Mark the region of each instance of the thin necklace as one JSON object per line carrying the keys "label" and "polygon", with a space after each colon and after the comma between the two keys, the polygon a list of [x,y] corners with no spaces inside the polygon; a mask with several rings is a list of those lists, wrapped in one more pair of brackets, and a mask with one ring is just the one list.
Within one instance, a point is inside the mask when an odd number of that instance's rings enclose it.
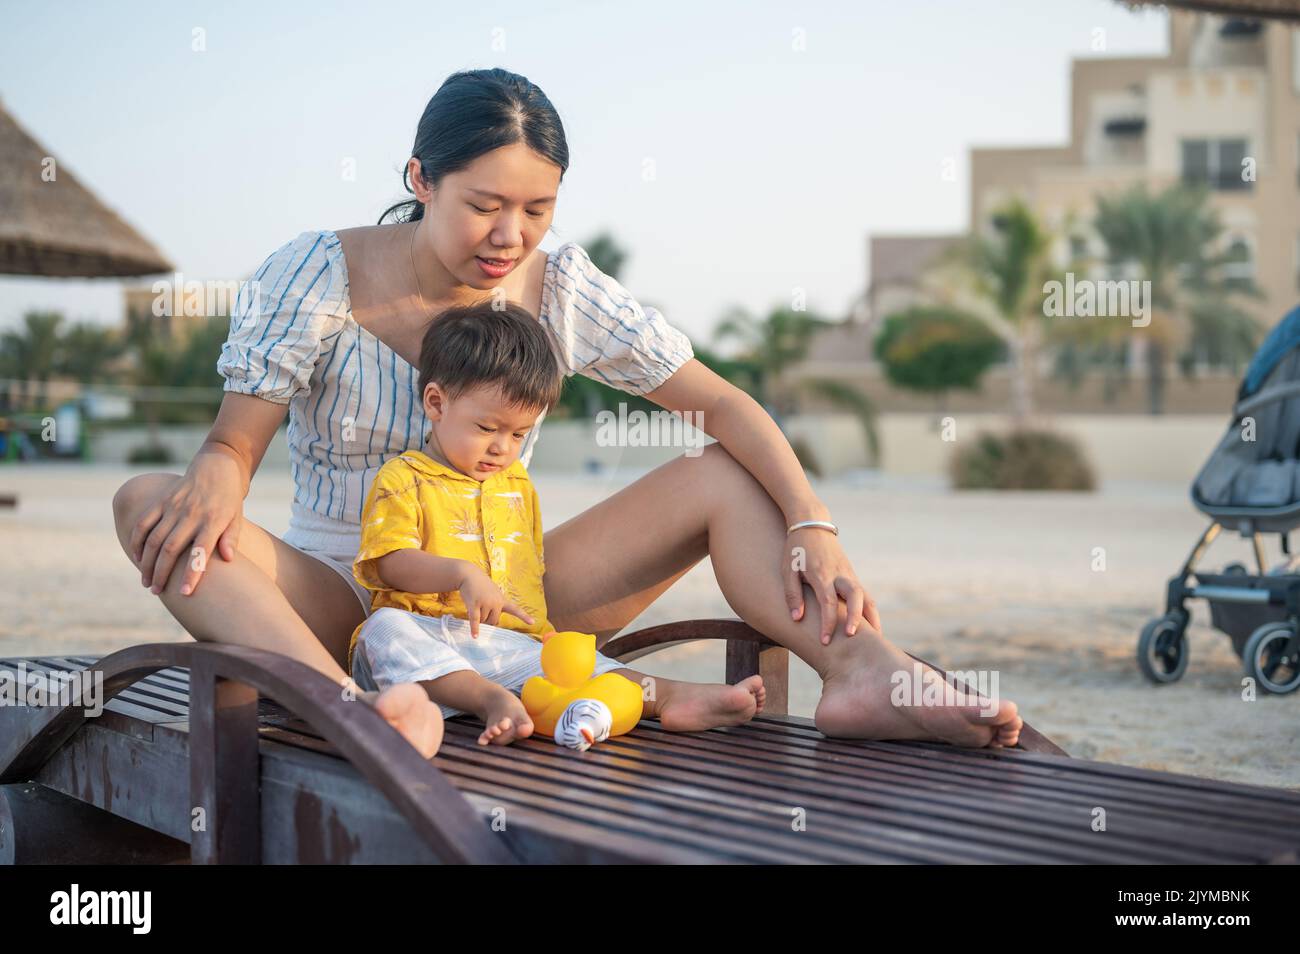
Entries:
{"label": "thin necklace", "polygon": [[421,306],[424,311],[426,319],[430,318],[427,305],[423,297],[421,285],[415,263],[413,252],[415,234],[418,229],[418,223],[415,230],[414,228],[411,233],[411,239],[409,245],[410,259],[414,276],[417,284],[417,292],[419,296]]}

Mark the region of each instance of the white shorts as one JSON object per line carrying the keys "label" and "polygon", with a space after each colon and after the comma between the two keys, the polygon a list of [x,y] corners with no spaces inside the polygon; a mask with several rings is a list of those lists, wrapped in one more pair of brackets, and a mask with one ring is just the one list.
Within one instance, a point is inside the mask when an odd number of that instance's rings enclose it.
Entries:
{"label": "white shorts", "polygon": [[[370,615],[360,631],[353,654],[352,678],[363,691],[381,690],[395,684],[433,680],[457,671],[473,671],[518,695],[528,678],[543,675],[540,662],[542,642],[526,633],[480,623],[477,639],[471,633],[469,621],[453,616],[430,616],[384,606]],[[597,652],[594,675],[623,668],[625,664]],[[460,714],[462,710],[441,706],[444,717]]]}

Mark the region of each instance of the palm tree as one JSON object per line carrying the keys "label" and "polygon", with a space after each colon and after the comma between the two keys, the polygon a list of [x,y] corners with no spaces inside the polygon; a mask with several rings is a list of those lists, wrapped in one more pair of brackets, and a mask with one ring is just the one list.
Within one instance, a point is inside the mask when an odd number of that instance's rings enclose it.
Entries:
{"label": "palm tree", "polygon": [[879,446],[875,423],[875,409],[869,398],[857,389],[838,381],[820,378],[788,379],[781,373],[805,358],[815,335],[820,331],[834,327],[835,323],[810,312],[784,308],[776,309],[760,320],[739,307],[726,314],[715,330],[714,340],[719,343],[735,340],[740,342],[740,358],[731,365],[736,374],[749,380],[749,391],[781,427],[785,416],[796,411],[801,396],[817,396],[853,414],[860,422],[870,459],[877,460]]}
{"label": "palm tree", "polygon": [[1052,265],[1052,249],[1055,239],[1023,201],[1017,197],[994,214],[992,234],[971,236],[953,248],[936,274],[941,282],[948,282],[948,288],[934,290],[939,297],[982,318],[1006,344],[1012,370],[1012,414],[1016,425],[1022,425],[1033,412],[1033,380],[1036,355],[1044,336],[1044,288],[1047,281],[1059,280],[1059,270]]}
{"label": "palm tree", "polygon": [[24,314],[24,324],[21,331],[7,331],[0,338],[0,351],[3,355],[6,372],[19,380],[20,404],[26,404],[28,380],[37,382],[36,404],[38,409],[46,409],[46,385],[55,368],[59,344],[59,326],[63,320],[61,314],[56,312],[31,311]]}
{"label": "palm tree", "polygon": [[1152,195],[1142,183],[1114,196],[1098,196],[1094,227],[1106,244],[1108,260],[1113,267],[1130,269],[1130,277],[1150,283],[1151,320],[1147,328],[1124,329],[1124,333],[1145,333],[1149,407],[1153,415],[1162,412],[1166,364],[1170,352],[1196,338],[1231,348],[1235,360],[1245,341],[1254,341],[1253,323],[1232,301],[1236,294],[1259,295],[1252,280],[1228,275],[1225,267],[1233,264],[1233,253],[1212,253],[1224,230],[1215,212],[1207,207],[1208,189],[1176,184]]}
{"label": "palm tree", "polygon": [[85,385],[103,381],[111,377],[111,363],[124,352],[125,344],[117,330],[88,322],[80,322],[70,326],[59,339],[55,367],[57,373],[70,377]]}

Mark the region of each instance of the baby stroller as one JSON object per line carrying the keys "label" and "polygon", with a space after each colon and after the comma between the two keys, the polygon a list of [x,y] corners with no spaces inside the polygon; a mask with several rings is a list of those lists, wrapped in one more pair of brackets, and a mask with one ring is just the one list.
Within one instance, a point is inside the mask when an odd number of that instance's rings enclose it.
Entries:
{"label": "baby stroller", "polygon": [[[1297,306],[1272,330],[1253,358],[1242,381],[1229,428],[1192,483],[1192,504],[1212,519],[1177,576],[1169,580],[1165,614],[1143,627],[1136,652],[1142,674],[1155,683],[1173,683],[1185,673],[1188,662],[1186,599],[1206,598],[1214,626],[1229,636],[1246,672],[1261,691],[1282,694],[1300,689],[1300,558],[1292,557],[1288,533],[1300,523],[1300,310]],[[1223,528],[1252,539],[1258,573],[1253,575],[1243,564],[1233,562],[1216,573],[1195,568],[1209,546]],[[1278,533],[1287,564],[1271,572],[1266,567],[1264,534]]]}

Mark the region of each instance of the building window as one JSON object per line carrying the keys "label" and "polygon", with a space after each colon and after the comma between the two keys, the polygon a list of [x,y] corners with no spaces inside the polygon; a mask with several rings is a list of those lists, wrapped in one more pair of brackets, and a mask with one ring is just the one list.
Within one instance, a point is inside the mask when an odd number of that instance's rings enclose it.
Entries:
{"label": "building window", "polygon": [[1243,177],[1244,161],[1247,157],[1247,141],[1243,139],[1225,139],[1211,140],[1182,140],[1182,177],[1184,182],[1191,185],[1207,185],[1214,189],[1227,190],[1249,190],[1254,184]]}
{"label": "building window", "polygon": [[1223,277],[1225,287],[1231,289],[1247,289],[1253,285],[1255,267],[1250,241],[1239,236],[1230,242],[1224,254]]}

